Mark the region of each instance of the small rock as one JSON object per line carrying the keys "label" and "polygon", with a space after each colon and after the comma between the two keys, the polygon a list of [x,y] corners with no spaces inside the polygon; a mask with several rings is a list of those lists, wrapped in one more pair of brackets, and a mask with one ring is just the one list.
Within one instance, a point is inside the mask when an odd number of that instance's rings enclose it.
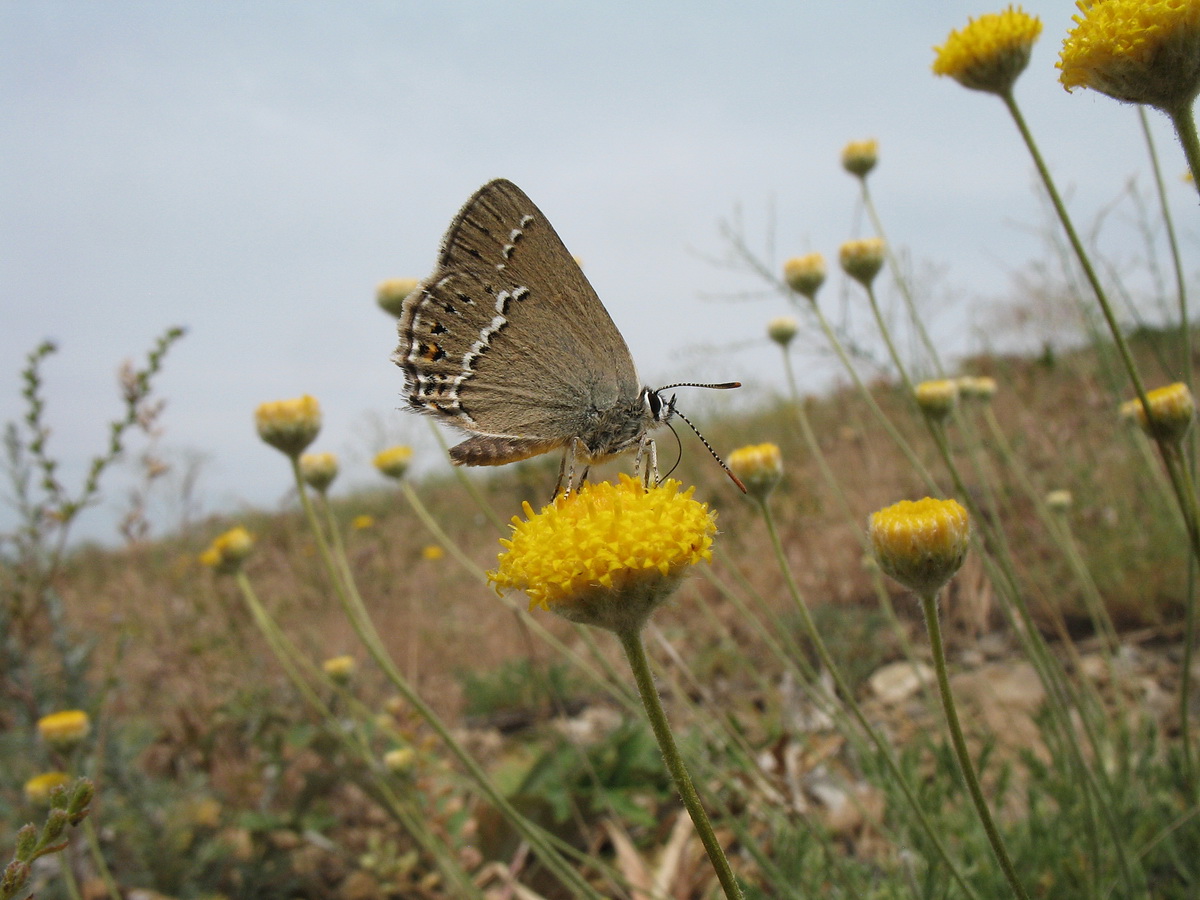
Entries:
{"label": "small rock", "polygon": [[895,704],[904,701],[920,690],[922,685],[932,684],[935,680],[935,674],[929,666],[919,662],[913,664],[907,661],[899,661],[883,666],[870,676],[868,683],[875,696],[885,703]]}

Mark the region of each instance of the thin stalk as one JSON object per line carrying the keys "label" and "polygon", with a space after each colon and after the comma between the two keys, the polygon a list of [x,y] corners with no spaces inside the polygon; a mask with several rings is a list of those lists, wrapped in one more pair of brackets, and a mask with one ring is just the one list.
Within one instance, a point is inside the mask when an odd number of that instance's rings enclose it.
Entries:
{"label": "thin stalk", "polygon": [[1170,119],[1183,149],[1188,166],[1192,176],[1194,185],[1200,190],[1200,137],[1197,133],[1196,125],[1192,110],[1192,104],[1190,100],[1176,109],[1170,109],[1164,110]]}
{"label": "thin stalk", "polygon": [[978,900],[978,896],[968,883],[949,853],[940,836],[933,826],[900,769],[889,747],[877,730],[870,724],[837,666],[819,632],[791,571],[768,503],[764,500],[757,500],[768,531],[771,543],[790,595],[795,603],[810,639],[822,663],[833,679],[844,703],[862,730],[872,741],[895,781],[900,787],[911,810],[945,866],[966,897]]}
{"label": "thin stalk", "polygon": [[644,708],[670,774],[692,820],[725,895],[728,900],[742,900],[744,895],[734,875],[677,747],[652,675],[639,627],[620,630],[617,634],[630,665]]}
{"label": "thin stalk", "polygon": [[319,554],[332,582],[332,587],[360,641],[391,683],[426,722],[464,768],[486,798],[521,835],[537,854],[539,861],[567,886],[578,892],[580,896],[599,898],[599,894],[563,857],[559,849],[560,844],[547,832],[521,814],[509,801],[479,764],[454,736],[449,728],[421,696],[395,665],[373,625],[356,590],[352,590],[340,574],[341,568],[334,559],[328,542],[324,536],[299,469],[298,460],[292,457],[293,475],[304,512],[316,539]]}
{"label": "thin stalk", "polygon": [[88,816],[83,822],[85,838],[96,869],[103,883],[110,900],[122,900],[122,895],[104,858],[92,816]]}
{"label": "thin stalk", "polygon": [[944,712],[957,759],[972,800],[996,858],[1015,896],[1024,900],[1028,900],[1028,894],[1017,876],[1015,868],[985,800],[967,748],[950,688],[940,626],[937,612],[936,591],[920,596],[930,641]]}

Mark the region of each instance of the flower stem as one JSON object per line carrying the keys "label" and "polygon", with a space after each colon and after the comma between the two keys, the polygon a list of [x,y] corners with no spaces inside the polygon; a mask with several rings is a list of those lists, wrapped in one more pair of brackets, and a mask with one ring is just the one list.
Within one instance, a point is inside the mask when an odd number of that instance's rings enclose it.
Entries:
{"label": "flower stem", "polygon": [[1200,139],[1198,135],[1190,101],[1177,109],[1171,109],[1165,110],[1175,129],[1185,155],[1195,186],[1200,190]]}
{"label": "flower stem", "polygon": [[676,744],[651,672],[640,629],[631,628],[617,632],[635,679],[644,708],[670,774],[698,833],[726,897],[730,900],[740,900],[744,897],[693,784]]}
{"label": "flower stem", "polygon": [[1020,881],[982,793],[965,741],[950,688],[936,602],[936,592],[930,592],[921,598],[945,716],[957,758],[971,797],[994,853],[1015,896],[1027,900],[1028,895]]}

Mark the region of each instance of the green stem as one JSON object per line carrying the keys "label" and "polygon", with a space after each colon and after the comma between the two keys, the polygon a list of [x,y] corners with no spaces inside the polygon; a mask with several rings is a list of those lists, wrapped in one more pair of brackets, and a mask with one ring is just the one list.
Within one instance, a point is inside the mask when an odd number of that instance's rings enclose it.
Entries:
{"label": "green stem", "polygon": [[730,900],[740,900],[744,897],[693,784],[676,744],[651,672],[640,630],[635,627],[616,632],[632,670],[644,708],[670,774],[698,833],[726,897]]}
{"label": "green stem", "polygon": [[1138,397],[1149,415],[1149,404],[1146,398],[1146,391],[1131,353],[1103,287],[1069,215],[1047,167],[1010,89],[1001,96],[1025,143],[1057,215],[1086,278],[1094,292],[1115,344]]}
{"label": "green stem", "polygon": [[598,893],[563,857],[553,836],[521,814],[502,793],[487,773],[455,737],[447,726],[398,669],[388,653],[363,604],[351,579],[342,578],[349,572],[338,565],[325,538],[299,468],[297,459],[292,458],[294,479],[303,510],[316,540],[319,554],[331,580],[333,589],[354,630],[372,658],[409,705],[421,716],[464,768],[486,798],[521,835],[536,853],[540,862],[567,886],[578,892],[578,896],[599,897]]}
{"label": "green stem", "polygon": [[1170,109],[1164,110],[1172,122],[1184,152],[1195,186],[1200,190],[1200,142],[1192,109],[1192,101],[1190,100],[1176,109]]}
{"label": "green stem", "polygon": [[83,822],[85,837],[93,862],[111,900],[122,900],[122,895],[104,858],[92,816],[88,816]]}
{"label": "green stem", "polygon": [[945,716],[960,767],[978,815],[997,859],[1016,897],[1028,900],[1028,895],[1018,878],[1014,866],[984,798],[968,750],[959,721],[950,688],[936,602],[936,592],[930,592],[921,598]]}
{"label": "green stem", "polygon": [[877,730],[870,724],[832,657],[800,592],[787,560],[769,505],[761,499],[759,504],[776,557],[790,594],[796,605],[806,631],[823,665],[833,679],[840,696],[862,730],[874,744],[895,782],[899,786],[920,826],[934,847],[939,857],[961,889],[966,897],[978,900],[977,895],[952,859],[941,837],[929,820],[924,809],[905,778],[889,747]]}

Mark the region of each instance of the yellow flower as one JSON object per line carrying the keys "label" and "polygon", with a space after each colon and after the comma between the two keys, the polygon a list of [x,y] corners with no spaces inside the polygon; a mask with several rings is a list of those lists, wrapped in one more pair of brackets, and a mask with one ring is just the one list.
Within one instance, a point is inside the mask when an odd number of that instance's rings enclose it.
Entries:
{"label": "yellow flower", "polygon": [[789,316],[780,316],[769,321],[767,328],[769,338],[785,349],[798,333],[798,324],[796,318]]}
{"label": "yellow flower", "polygon": [[68,752],[80,743],[90,732],[90,720],[87,714],[80,710],[65,710],[48,715],[39,719],[36,726],[41,739],[56,749]]}
{"label": "yellow flower", "polygon": [[847,274],[868,288],[882,267],[884,260],[885,243],[882,238],[875,237],[845,242],[841,245],[839,253],[841,266]]}
{"label": "yellow flower", "polygon": [[355,516],[351,522],[351,526],[353,530],[364,530],[372,528],[375,524],[375,520],[373,516],[366,514]]}
{"label": "yellow flower", "polygon": [[67,773],[59,771],[52,771],[40,774],[28,780],[24,786],[24,792],[28,801],[38,804],[48,804],[53,790],[58,787],[66,785],[72,780]]}
{"label": "yellow flower", "polygon": [[823,256],[819,253],[811,253],[801,257],[795,257],[787,260],[784,265],[784,278],[789,287],[807,298],[811,301],[815,301],[815,294],[825,280],[826,270]]}
{"label": "yellow flower", "polygon": [[298,457],[303,450],[309,446],[316,437],[321,427],[321,413],[317,400],[308,394],[298,398],[264,403],[256,409],[255,416],[258,433],[265,442],[293,458]]}
{"label": "yellow flower", "polygon": [[967,88],[1004,95],[1009,93],[1016,79],[1027,66],[1033,44],[1042,31],[1042,24],[1038,18],[1010,5],[1004,12],[983,15],[970,21],[961,31],[952,31],[943,46],[934,48],[936,55],[932,69],[937,76],[948,75]]}
{"label": "yellow flower", "polygon": [[1195,416],[1195,402],[1186,384],[1179,382],[1147,392],[1151,418],[1147,416],[1140,400],[1136,398],[1121,404],[1121,416],[1134,419],[1147,434],[1156,439],[1174,444],[1181,442],[1189,429]]}
{"label": "yellow flower", "polygon": [[428,545],[422,548],[422,558],[426,560],[434,561],[442,559],[446,553],[440,545]]}
{"label": "yellow flower", "polygon": [[745,484],[750,495],[763,500],[780,481],[783,473],[780,447],[772,443],[763,443],[758,445],[744,446],[733,451],[728,458],[728,466]]}
{"label": "yellow flower", "polygon": [[329,452],[324,453],[304,454],[298,459],[302,478],[309,486],[320,493],[325,493],[338,474],[339,470],[339,463],[336,455]]}
{"label": "yellow flower", "polygon": [[915,399],[920,409],[926,416],[935,421],[942,421],[952,412],[957,403],[959,391],[958,381],[954,379],[938,379],[921,382],[915,388]]}
{"label": "yellow flower", "polygon": [[343,655],[327,659],[322,664],[322,670],[330,679],[339,684],[347,684],[357,671],[357,663],[353,656]]}
{"label": "yellow flower", "polygon": [[575,494],[560,496],[536,514],[528,503],[524,503],[525,521],[514,516],[512,539],[500,540],[504,548],[497,570],[487,575],[498,589],[519,589],[529,595],[531,607],[542,606],[572,620],[622,633],[639,629],[653,610],[675,589],[689,567],[711,557],[712,536],[716,531],[715,515],[673,479],[649,489],[623,474],[619,483],[587,483]]}
{"label": "yellow flower", "polygon": [[1092,3],[1080,1],[1076,3],[1081,14],[1073,17],[1075,26],[1064,41],[1057,67],[1061,70],[1060,81],[1068,91],[1076,87],[1088,87],[1121,101],[1146,104],[1165,110],[1182,110],[1189,106],[1200,90],[1200,5],[1192,0],[1108,0]]}
{"label": "yellow flower", "polygon": [[959,397],[964,400],[990,400],[996,392],[997,384],[994,378],[987,376],[961,376],[956,379]]}
{"label": "yellow flower", "polygon": [[919,501],[902,501],[873,513],[869,520],[869,534],[876,557],[884,572],[906,587],[924,596],[939,590],[963,563],[969,545],[970,525],[967,511],[954,500],[937,500],[927,497]]}
{"label": "yellow flower", "polygon": [[377,288],[376,295],[377,304],[386,312],[398,318],[402,312],[404,300],[417,288],[419,280],[410,278],[396,278],[383,281]]}
{"label": "yellow flower", "polygon": [[200,562],[222,574],[231,574],[237,572],[252,550],[253,538],[244,527],[238,526],[216,537],[210,546],[200,556]]}
{"label": "yellow flower", "polygon": [[1063,489],[1059,489],[1048,492],[1045,497],[1045,502],[1047,506],[1052,512],[1061,513],[1067,511],[1071,506],[1073,502],[1073,497],[1070,491]]}
{"label": "yellow flower", "polygon": [[850,173],[860,178],[864,178],[876,166],[878,155],[878,141],[873,139],[858,141],[853,141],[847,144],[842,152],[842,166]]}
{"label": "yellow flower", "polygon": [[374,459],[374,466],[385,476],[399,480],[404,477],[409,467],[413,452],[411,447],[404,445],[397,445],[379,452]]}
{"label": "yellow flower", "polygon": [[383,761],[386,768],[394,774],[401,774],[411,769],[415,759],[415,751],[411,746],[389,750],[384,754]]}

